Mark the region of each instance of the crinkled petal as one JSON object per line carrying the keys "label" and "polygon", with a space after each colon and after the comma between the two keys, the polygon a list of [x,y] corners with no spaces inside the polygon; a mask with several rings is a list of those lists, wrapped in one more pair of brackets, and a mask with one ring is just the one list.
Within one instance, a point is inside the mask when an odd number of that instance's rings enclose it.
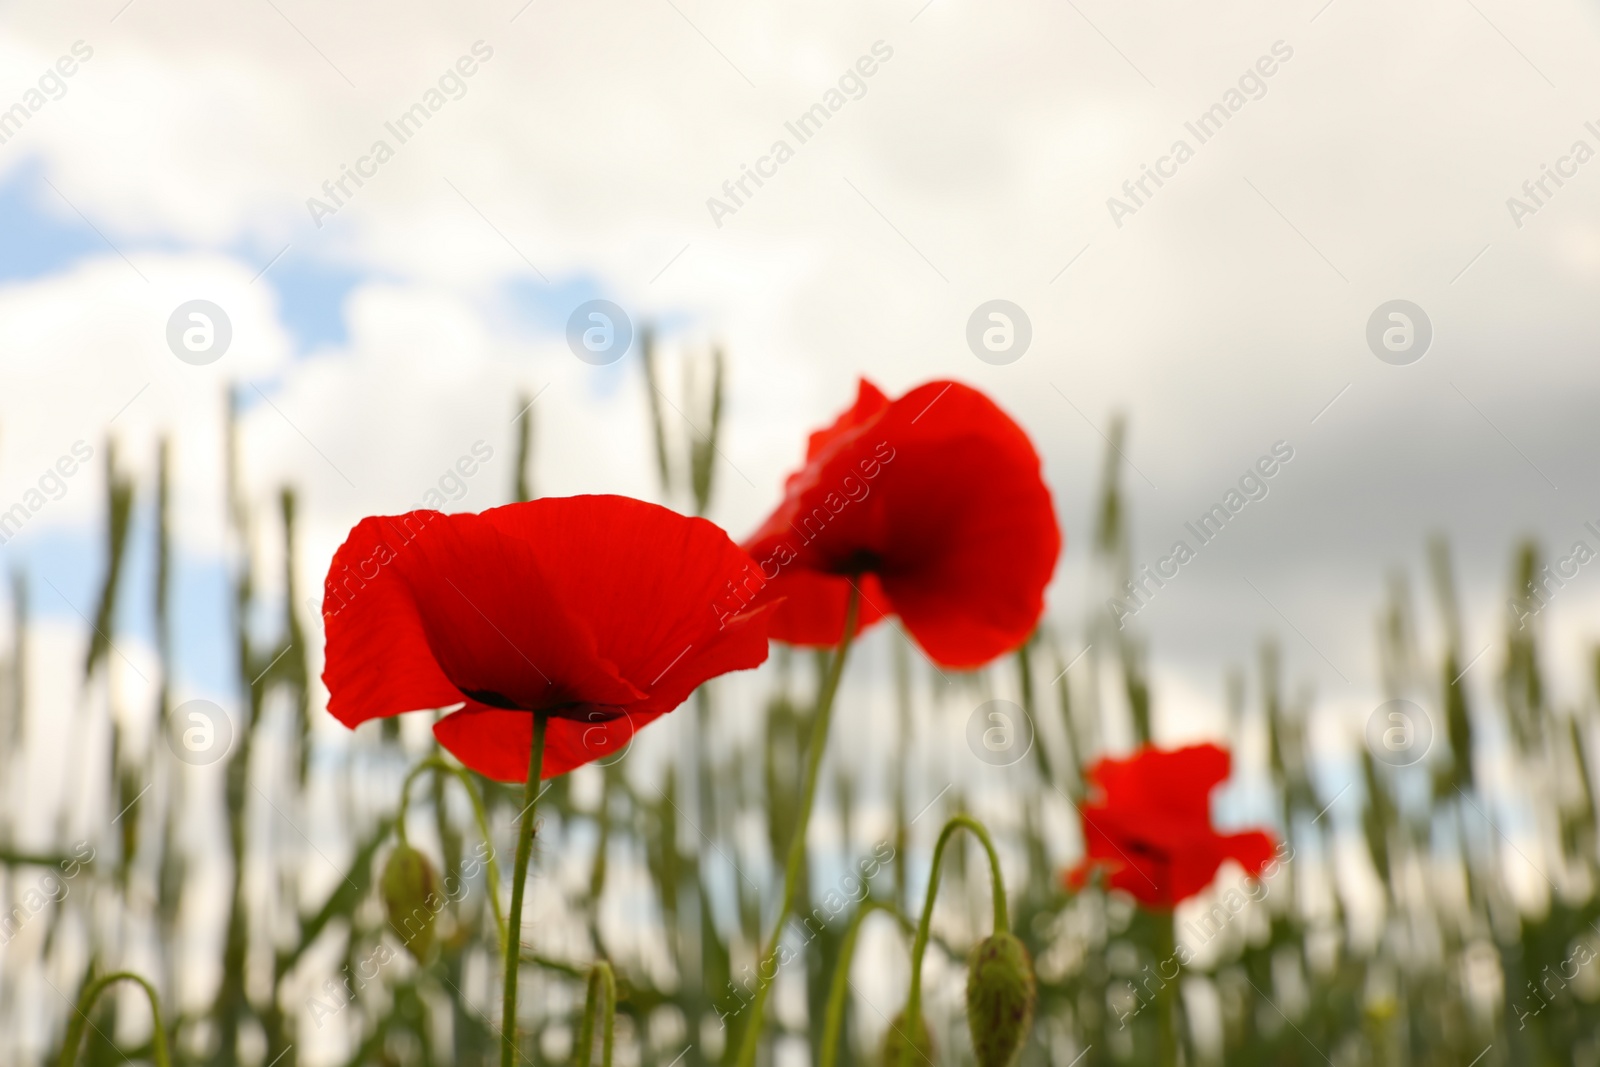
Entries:
{"label": "crinkled petal", "polygon": [[525,707],[554,707],[577,701],[627,705],[643,696],[596,649],[591,630],[553,594],[531,547],[504,536],[477,516],[422,511],[363,519],[336,553],[325,585],[323,606],[327,645],[324,680],[329,690],[329,712],[350,727],[375,717],[471,701]]}
{"label": "crinkled petal", "polygon": [[1166,751],[1147,746],[1126,759],[1100,759],[1088,773],[1098,795],[1081,808],[1086,857],[1064,877],[1068,886],[1081,887],[1094,869],[1104,869],[1109,886],[1129,893],[1148,907],[1169,908],[1209,887],[1223,862],[1234,859],[1252,878],[1260,875],[1275,854],[1275,842],[1260,830],[1220,836],[1210,824],[1210,792],[1228,776],[1230,758],[1226,750],[1207,744]]}
{"label": "crinkled petal", "polygon": [[957,382],[928,383],[889,403],[866,381],[854,406],[830,427],[812,436],[806,466],[788,479],[785,500],[745,544],[771,581],[768,596],[785,596],[772,625],[773,636],[800,645],[834,644],[842,630],[846,587],[837,582],[799,580],[794,575],[808,571],[830,577],[875,574],[884,592],[864,621],[893,612],[933,660],[950,667],[973,668],[1019,646],[1030,635],[1043,609],[1043,595],[1060,552],[1061,538],[1037,454],[1021,429],[984,395]]}
{"label": "crinkled petal", "polygon": [[504,781],[521,781],[527,772],[534,712],[551,716],[545,772],[552,775],[625,748],[635,730],[675,707],[710,676],[759,665],[767,656],[770,611],[732,598],[729,591],[752,570],[752,561],[716,525],[625,497],[590,496],[539,500],[474,515],[446,516],[431,512],[363,520],[336,556],[325,595],[330,711],[351,727],[369,718],[423,708],[462,705],[436,725],[437,737],[467,764]]}
{"label": "crinkled petal", "polygon": [[[613,715],[604,709],[548,722],[542,777],[554,777],[596,759],[610,761],[623,758],[638,730],[681,704],[704,679],[729,671],[755,666],[765,658],[768,641],[764,621],[757,613],[730,620],[725,635],[692,652],[665,674],[647,698]],[[520,782],[526,779],[532,744],[532,714],[471,706],[442,718],[433,728],[439,742],[469,768],[501,782]]]}
{"label": "crinkled petal", "polygon": [[[681,659],[732,638],[723,621],[747,610],[747,604],[732,593],[757,574],[751,558],[718,527],[704,519],[687,517],[653,504],[618,496],[580,496],[564,499],[562,508],[515,505],[488,510],[482,518],[517,542],[536,545],[552,590],[561,601],[576,606],[593,630],[599,652],[643,693],[672,676],[687,677]],[[742,655],[733,657],[741,668],[757,666],[766,657],[745,640]]]}
{"label": "crinkled petal", "polygon": [[[768,584],[761,601],[775,606],[775,615],[781,617],[781,625],[775,623],[773,636],[792,644],[810,647],[834,647],[842,640],[851,579],[814,570],[794,568],[780,571]],[[869,573],[854,579],[861,594],[857,630],[863,631],[890,614],[888,598],[876,576]]]}

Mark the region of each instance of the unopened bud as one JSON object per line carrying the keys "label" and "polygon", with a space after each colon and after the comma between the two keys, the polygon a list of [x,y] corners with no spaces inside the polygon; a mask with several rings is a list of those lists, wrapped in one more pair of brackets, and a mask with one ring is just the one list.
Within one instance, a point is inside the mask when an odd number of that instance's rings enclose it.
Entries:
{"label": "unopened bud", "polygon": [[935,1063],[934,1050],[925,1015],[919,1014],[915,1034],[908,1032],[905,1014],[903,1010],[894,1017],[885,1035],[881,1059],[882,1067],[928,1067]]}
{"label": "unopened bud", "polygon": [[420,961],[427,957],[433,946],[436,914],[443,902],[438,892],[439,880],[436,871],[423,853],[405,844],[400,844],[390,854],[380,879],[380,889],[390,926],[414,957]]}
{"label": "unopened bud", "polygon": [[1033,1021],[1037,990],[1030,954],[1020,940],[1008,932],[997,932],[974,946],[969,958],[966,996],[968,1022],[978,1067],[1007,1067],[1015,1061],[1027,1038]]}

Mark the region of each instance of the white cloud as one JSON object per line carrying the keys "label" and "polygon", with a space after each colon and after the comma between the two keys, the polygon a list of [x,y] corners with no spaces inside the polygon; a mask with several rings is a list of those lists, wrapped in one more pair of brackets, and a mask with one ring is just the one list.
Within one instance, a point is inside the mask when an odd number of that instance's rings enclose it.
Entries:
{"label": "white cloud", "polygon": [[[1070,560],[1055,605],[1076,611],[1094,481],[1111,410],[1131,415],[1129,487],[1140,541],[1162,542],[1274,439],[1293,440],[1306,464],[1240,536],[1148,618],[1158,659],[1191,647],[1244,659],[1261,629],[1283,632],[1297,667],[1337,686],[1321,654],[1294,643],[1285,615],[1349,674],[1371,663],[1368,619],[1381,574],[1441,527],[1461,541],[1464,581],[1481,595],[1500,589],[1510,537],[1574,526],[1593,494],[1591,422],[1573,423],[1597,392],[1591,359],[1600,169],[1583,169],[1518,231],[1504,201],[1584,133],[1596,17],[1571,1],[1535,9],[1439,2],[1385,12],[1354,2],[1159,10],[1091,4],[993,9],[951,1],[796,10],[643,0],[603,8],[542,2],[446,12],[278,4],[221,13],[196,3],[37,9],[13,28],[4,69],[39,71],[81,38],[95,48],[68,88],[0,150],[0,174],[40,157],[46,174],[151,280],[108,251],[45,278],[0,287],[9,385],[0,405],[0,487],[20,486],[76,436],[98,439],[116,408],[150,382],[113,429],[144,470],[159,427],[176,435],[186,523],[215,545],[220,464],[219,390],[225,381],[258,382],[270,405],[247,388],[246,470],[258,501],[289,480],[304,491],[309,571],[361,513],[405,507],[480,437],[497,453],[461,506],[498,502],[509,486],[515,394],[538,390],[538,483],[544,492],[653,492],[644,391],[635,371],[590,369],[504,316],[509,278],[552,293],[585,278],[644,320],[678,317],[669,347],[727,346],[731,396],[717,515],[738,536],[769,507],[808,430],[847,402],[859,372],[893,390],[953,374],[989,390],[1034,433],[1068,527]],[[367,276],[346,301],[350,340],[297,360],[262,266],[286,243],[295,255],[352,265]],[[704,204],[881,39],[894,56],[719,229]],[[1105,205],[1281,39],[1294,58],[1119,229]],[[165,353],[160,327],[175,304],[205,293],[234,317],[236,346],[220,364],[191,369]],[[1437,328],[1433,351],[1409,369],[1380,365],[1361,340],[1370,309],[1399,295],[1423,304]],[[970,309],[997,295],[1019,302],[1034,320],[1033,350],[1008,368],[978,363],[962,339]],[[404,145],[385,129],[482,40],[494,53]],[[382,137],[396,152],[319,230],[305,204]],[[71,493],[59,519],[91,521],[99,493]],[[1241,585],[1255,578],[1283,616]]]}

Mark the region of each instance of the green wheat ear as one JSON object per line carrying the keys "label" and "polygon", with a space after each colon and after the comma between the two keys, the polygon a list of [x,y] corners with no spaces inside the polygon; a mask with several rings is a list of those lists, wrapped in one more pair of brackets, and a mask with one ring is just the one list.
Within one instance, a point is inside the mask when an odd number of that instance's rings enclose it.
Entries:
{"label": "green wheat ear", "polygon": [[640,350],[645,376],[659,481],[664,495],[670,492],[672,482],[660,401],[659,377],[655,346],[655,336],[653,328],[646,326],[640,332]]}
{"label": "green wheat ear", "polygon": [[513,491],[513,502],[525,502],[533,499],[535,494],[532,481],[533,436],[534,414],[532,407],[538,396],[530,397],[524,394],[518,397],[517,438]]}
{"label": "green wheat ear", "polygon": [[691,490],[697,515],[704,515],[708,510],[714,482],[715,465],[722,418],[724,394],[724,360],[721,348],[712,351],[711,384],[707,395],[702,399],[697,388],[700,375],[692,372],[688,401],[695,406],[695,420],[689,431]]}
{"label": "green wheat ear", "polygon": [[84,665],[84,678],[87,683],[97,666],[106,659],[111,649],[111,634],[124,558],[134,493],[132,480],[119,472],[116,463],[115,441],[108,439],[105,451],[105,461],[108,515],[107,528],[107,567],[97,606],[94,625]]}

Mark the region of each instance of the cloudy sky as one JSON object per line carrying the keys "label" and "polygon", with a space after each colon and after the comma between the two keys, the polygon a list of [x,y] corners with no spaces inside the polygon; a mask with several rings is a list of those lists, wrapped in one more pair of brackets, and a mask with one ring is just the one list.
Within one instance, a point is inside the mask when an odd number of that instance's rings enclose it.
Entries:
{"label": "cloudy sky", "polygon": [[[1280,441],[1294,456],[1140,615],[1169,717],[1220,699],[1222,670],[1276,634],[1291,670],[1334,706],[1370,707],[1377,687],[1374,623],[1389,572],[1408,568],[1425,607],[1424,539],[1449,535],[1469,609],[1469,655],[1501,631],[1512,543],[1526,533],[1564,551],[1600,518],[1596,280],[1600,280],[1600,7],[1582,2],[1308,0],[1126,5],[1094,0],[992,7],[952,0],[784,6],[687,0],[517,0],[439,8],[253,0],[225,7],[172,0],[101,0],[0,8],[0,510],[21,501],[79,441],[95,456],[0,549],[6,567],[27,569],[48,641],[81,642],[100,566],[105,447],[148,488],[159,435],[174,442],[189,687],[216,689],[223,538],[221,417],[228,384],[244,390],[245,480],[264,523],[282,484],[299,487],[304,511],[302,586],[314,590],[331,551],[359,516],[414,507],[480,440],[493,452],[451,508],[486,508],[510,492],[518,395],[535,396],[537,490],[656,495],[638,350],[605,367],[576,359],[564,331],[581,303],[605,298],[661,335],[669,397],[681,398],[682,368],[719,344],[728,355],[730,399],[713,516],[740,537],[763,517],[810,429],[847,403],[861,374],[895,394],[932,377],[955,377],[987,390],[1034,435],[1069,539],[1051,610],[1066,634],[1081,634],[1093,489],[1114,415],[1125,415],[1135,562],[1152,563]],[[1584,567],[1544,617],[1567,668],[1557,692],[1578,698],[1600,580]],[[195,299],[221,307],[232,333],[225,353],[202,366],[177,358],[168,320]],[[1022,309],[1032,341],[1010,362],[981,360],[968,341],[968,320],[991,299]],[[1486,690],[1500,666],[1496,646],[1471,675]]]}

